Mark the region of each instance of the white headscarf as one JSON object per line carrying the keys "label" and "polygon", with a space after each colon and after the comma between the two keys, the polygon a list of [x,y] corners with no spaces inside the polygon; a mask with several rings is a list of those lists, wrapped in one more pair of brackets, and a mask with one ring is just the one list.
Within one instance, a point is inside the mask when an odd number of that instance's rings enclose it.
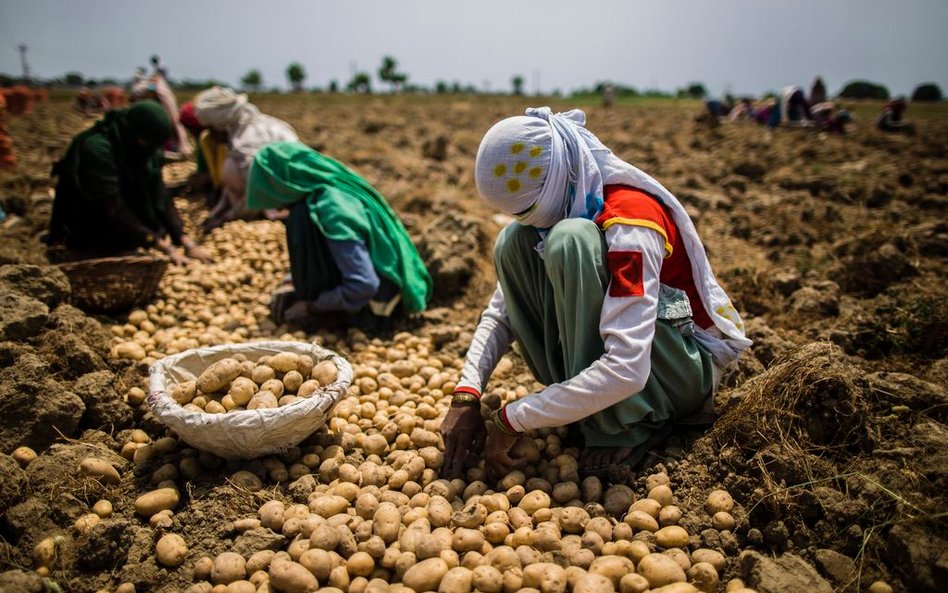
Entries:
{"label": "white headscarf", "polygon": [[549,107],[526,109],[526,116],[511,117],[496,124],[487,132],[479,147],[475,167],[475,179],[478,191],[483,199],[500,210],[517,218],[521,224],[537,227],[542,232],[565,218],[585,218],[594,220],[602,210],[604,185],[622,185],[640,190],[659,200],[669,211],[680,232],[691,263],[695,285],[714,323],[735,350],[741,351],[752,343],[744,335],[744,324],[724,291],[716,281],[703,245],[687,212],[674,195],[649,175],[614,155],[597,137],[585,128],[585,114],[580,109],[554,114]]}
{"label": "white headscarf", "polygon": [[238,122],[245,107],[248,103],[247,94],[237,94],[230,88],[216,86],[199,93],[194,100],[195,116],[205,126],[224,129],[228,129]]}
{"label": "white headscarf", "polygon": [[248,171],[254,155],[261,148],[273,142],[298,142],[298,136],[290,125],[277,118],[261,113],[257,107],[248,101],[247,95],[235,93],[232,89],[223,87],[213,87],[198,94],[194,100],[195,115],[203,125],[227,130],[231,151],[231,155],[235,157],[243,174]]}

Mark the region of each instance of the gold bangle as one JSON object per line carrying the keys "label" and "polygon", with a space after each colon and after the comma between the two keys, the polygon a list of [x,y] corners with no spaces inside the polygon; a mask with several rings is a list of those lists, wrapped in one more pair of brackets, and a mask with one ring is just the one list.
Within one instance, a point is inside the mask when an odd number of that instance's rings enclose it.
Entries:
{"label": "gold bangle", "polygon": [[503,408],[494,411],[491,415],[493,421],[500,431],[509,436],[516,437],[522,434],[508,426],[501,416]]}
{"label": "gold bangle", "polygon": [[463,393],[459,393],[453,394],[451,402],[451,406],[459,405],[479,405],[480,403],[478,399],[474,396],[470,394],[461,392]]}

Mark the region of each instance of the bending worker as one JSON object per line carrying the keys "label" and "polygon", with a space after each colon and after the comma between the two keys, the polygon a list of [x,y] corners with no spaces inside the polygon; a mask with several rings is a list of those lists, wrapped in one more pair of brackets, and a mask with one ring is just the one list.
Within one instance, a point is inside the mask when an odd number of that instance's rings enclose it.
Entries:
{"label": "bending worker", "polygon": [[[89,129],[77,135],[72,141],[64,157],[53,166],[53,173],[58,179],[47,241],[51,245],[63,246],[70,252],[67,258],[74,259],[125,254],[144,247],[155,247],[169,255],[174,263],[186,263],[189,257],[209,262],[210,254],[185,234],[182,221],[171,198],[166,195],[161,173],[163,154],[161,148],[172,133],[171,121],[159,103],[147,100],[134,104],[131,108],[111,111]],[[184,247],[183,256],[174,246]]]}
{"label": "bending worker", "polygon": [[[586,443],[580,461],[580,474],[608,476],[613,466],[636,467],[648,449],[666,437],[673,423],[703,412],[722,373],[751,342],[744,336],[742,320],[714,276],[696,229],[679,201],[655,179],[617,157],[584,127],[585,115],[579,110],[554,115],[547,106],[498,122],[483,137],[476,159],[475,178],[478,192],[486,203],[515,218],[498,236],[494,250],[497,287],[475,331],[453,401],[441,429],[446,444],[444,476],[460,475],[469,452],[482,450],[488,473],[495,478],[523,464],[509,453],[519,434],[541,428],[577,424]],[[534,377],[547,387],[496,410],[485,428],[478,401],[497,362],[515,339]]]}
{"label": "bending worker", "polygon": [[[246,188],[249,171],[254,157],[261,148],[274,142],[298,142],[298,137],[290,125],[274,117],[261,113],[256,106],[248,102],[247,95],[235,93],[231,88],[213,87],[198,94],[194,100],[194,112],[200,123],[209,129],[208,140],[202,142],[202,148],[213,153],[209,140],[217,142],[226,141],[229,150],[228,155],[218,173],[221,190],[221,195],[217,203],[211,210],[204,224],[205,230],[211,230],[229,221],[251,216],[247,209]],[[207,158],[214,158],[208,153]]]}
{"label": "bending worker", "polygon": [[302,324],[329,312],[358,313],[364,309],[377,317],[389,317],[399,302],[409,314],[424,311],[432,295],[432,281],[404,226],[380,193],[361,177],[337,161],[299,143],[283,142],[268,145],[255,154],[248,181],[248,206],[258,209],[289,209],[286,227],[292,285],[280,288],[273,295],[271,310],[275,323],[290,322]]}

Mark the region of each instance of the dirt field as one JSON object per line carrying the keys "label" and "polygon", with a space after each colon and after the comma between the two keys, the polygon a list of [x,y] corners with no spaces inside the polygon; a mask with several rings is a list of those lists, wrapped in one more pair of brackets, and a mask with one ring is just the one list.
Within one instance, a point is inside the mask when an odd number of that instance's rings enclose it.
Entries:
{"label": "dirt field", "polygon": [[[884,135],[870,126],[878,105],[856,106],[857,129],[842,138],[801,129],[769,132],[753,124],[710,127],[694,122],[702,107],[691,102],[643,101],[608,109],[587,106],[588,127],[620,156],[651,174],[678,196],[692,214],[719,279],[741,312],[755,344],[715,400],[721,418],[709,432],[678,430],[628,483],[636,499],[647,497],[653,474],[667,474],[689,538],[686,550],[710,548],[724,555],[718,592],[734,577],[761,593],[808,591],[862,592],[879,579],[896,591],[942,592],[948,580],[948,343],[948,107],[907,111],[917,128],[915,135]],[[147,364],[164,355],[200,345],[260,338],[315,339],[352,360],[359,381],[388,372],[396,349],[436,363],[450,383],[493,284],[490,249],[503,220],[484,208],[474,190],[473,163],[480,137],[492,123],[533,103],[524,98],[264,96],[255,101],[262,109],[293,124],[304,142],[348,164],[375,185],[399,212],[436,280],[435,300],[428,312],[383,329],[294,333],[267,320],[269,292],[288,270],[280,223],[265,221],[227,225],[204,239],[219,261],[204,268],[168,272],[154,304],[133,316],[90,317],[70,305],[66,277],[48,266],[39,238],[52,208],[49,169],[75,133],[91,123],[55,100],[31,115],[8,118],[20,169],[0,174],[0,200],[9,217],[0,231],[0,569],[0,591],[44,591],[44,578],[67,592],[90,593],[132,583],[138,592],[186,590],[200,580],[199,559],[234,550],[248,558],[257,551],[291,549],[298,531],[243,524],[268,499],[304,504],[338,484],[321,468],[337,443],[351,467],[372,461],[362,436],[336,431],[337,423],[281,456],[248,462],[226,461],[188,448],[155,419],[134,388],[147,389]],[[133,503],[166,479],[173,480],[181,501],[164,520],[140,518]],[[490,388],[505,399],[537,389],[517,354],[510,354]],[[381,590],[374,578],[396,583],[405,572],[379,557],[374,573],[328,584],[353,593]],[[426,387],[418,399],[418,429],[434,434],[448,400]],[[180,188],[179,204],[193,229],[201,219],[202,204],[182,194],[190,164],[168,166],[168,186]],[[720,530],[704,507],[709,492],[722,488],[734,496],[733,526]],[[155,561],[155,543],[167,532],[182,535],[188,548],[181,565],[170,568]],[[459,511],[477,471],[461,485],[435,481],[438,461],[416,486],[435,492],[437,483]],[[89,455],[108,461],[121,476],[113,485],[81,475],[76,466]],[[627,509],[585,494],[563,502],[621,521]],[[581,567],[565,531],[562,545],[537,551],[538,560]],[[112,515],[77,525],[101,498],[112,502]],[[532,436],[572,457],[577,450],[551,432]],[[365,434],[385,432],[361,397]],[[53,537],[54,557],[39,562],[33,548]],[[632,539],[660,552],[654,533],[637,529]],[[23,444],[39,455],[27,465],[9,456]],[[601,555],[629,555],[617,537]],[[117,344],[140,343],[140,352],[118,353]],[[549,476],[542,461],[523,478]],[[273,469],[309,466],[305,476]],[[383,480],[373,492],[399,490]],[[424,405],[438,413],[421,421]]]}

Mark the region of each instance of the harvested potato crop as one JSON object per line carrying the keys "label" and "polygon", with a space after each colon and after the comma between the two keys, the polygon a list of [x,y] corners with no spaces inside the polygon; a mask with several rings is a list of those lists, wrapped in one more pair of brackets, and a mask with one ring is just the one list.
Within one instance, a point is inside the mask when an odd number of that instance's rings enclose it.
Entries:
{"label": "harvested potato crop", "polygon": [[183,561],[188,549],[184,540],[179,534],[170,533],[162,536],[156,544],[155,555],[159,563],[166,567],[173,568],[179,566]]}
{"label": "harvested potato crop", "polygon": [[239,376],[241,371],[240,362],[232,358],[226,358],[212,364],[203,371],[196,381],[196,387],[202,392],[206,394],[214,393],[226,389],[231,382]]}

